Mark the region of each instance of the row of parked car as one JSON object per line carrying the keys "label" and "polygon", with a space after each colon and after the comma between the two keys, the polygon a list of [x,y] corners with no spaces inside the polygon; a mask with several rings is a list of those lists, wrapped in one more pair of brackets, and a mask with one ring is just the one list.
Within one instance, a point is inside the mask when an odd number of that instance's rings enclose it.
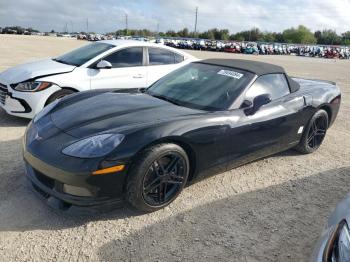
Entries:
{"label": "row of parked car", "polygon": [[95,41],[108,40],[112,40],[114,39],[113,36],[109,35],[97,34],[79,34],[76,36],[78,40],[82,40]]}
{"label": "row of parked car", "polygon": [[[238,41],[224,41],[197,39],[159,38],[152,38],[133,36],[119,36],[115,39],[130,40],[134,40],[157,43],[180,49],[197,50],[212,51],[234,53],[238,53],[260,55],[293,55],[311,57],[327,58],[350,59],[350,47],[344,46],[309,45],[301,45],[281,43],[242,42]],[[90,34],[79,34],[76,39],[81,40],[96,41],[105,40],[112,40],[116,38],[112,35]]]}
{"label": "row of parked car", "polygon": [[228,41],[202,40],[180,39],[167,39],[157,41],[162,42],[166,45],[177,48],[184,49],[202,50],[235,53],[270,55],[293,55],[313,57],[329,58],[350,59],[350,48],[343,46],[333,46],[311,45],[279,44],[281,43],[262,43],[250,42]]}

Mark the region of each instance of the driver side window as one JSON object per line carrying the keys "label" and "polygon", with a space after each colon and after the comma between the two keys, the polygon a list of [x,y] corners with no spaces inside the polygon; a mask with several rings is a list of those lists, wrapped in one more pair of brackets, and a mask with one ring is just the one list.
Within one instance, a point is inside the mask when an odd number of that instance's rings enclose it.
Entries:
{"label": "driver side window", "polygon": [[256,97],[263,94],[268,94],[270,95],[272,100],[275,100],[289,94],[290,92],[289,88],[288,83],[284,74],[266,74],[268,75],[263,75],[258,78],[248,90],[245,95],[245,99],[251,101]]}
{"label": "driver side window", "polygon": [[112,68],[132,67],[141,66],[142,66],[143,60],[143,48],[141,47],[129,47],[131,48],[127,48],[117,51],[114,53],[105,58],[104,59],[112,64]]}

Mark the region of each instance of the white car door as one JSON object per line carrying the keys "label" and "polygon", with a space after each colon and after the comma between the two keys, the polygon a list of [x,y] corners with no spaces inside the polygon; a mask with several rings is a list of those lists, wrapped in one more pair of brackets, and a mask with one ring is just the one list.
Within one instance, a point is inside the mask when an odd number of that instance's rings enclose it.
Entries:
{"label": "white car door", "polygon": [[102,59],[111,63],[113,68],[107,69],[99,69],[89,68],[88,73],[91,78],[91,89],[116,88],[139,88],[147,86],[147,68],[144,63],[143,47],[129,47],[117,51]]}
{"label": "white car door", "polygon": [[184,56],[175,52],[173,52],[164,48],[159,47],[148,47],[148,68],[147,66],[148,75],[147,82],[148,86],[152,84],[160,78],[174,70],[183,66],[184,60]]}

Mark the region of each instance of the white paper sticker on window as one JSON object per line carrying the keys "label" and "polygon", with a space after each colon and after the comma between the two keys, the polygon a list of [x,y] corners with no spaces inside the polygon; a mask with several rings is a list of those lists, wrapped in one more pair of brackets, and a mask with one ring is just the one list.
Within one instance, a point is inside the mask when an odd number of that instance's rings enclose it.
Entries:
{"label": "white paper sticker on window", "polygon": [[243,74],[233,71],[227,70],[221,70],[216,74],[218,74],[234,78],[239,79],[244,76],[243,75]]}

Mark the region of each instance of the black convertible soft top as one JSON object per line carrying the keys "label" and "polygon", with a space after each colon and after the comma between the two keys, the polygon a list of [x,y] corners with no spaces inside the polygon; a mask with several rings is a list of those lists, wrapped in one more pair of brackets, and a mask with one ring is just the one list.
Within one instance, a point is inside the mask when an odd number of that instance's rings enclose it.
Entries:
{"label": "black convertible soft top", "polygon": [[295,92],[300,88],[299,84],[289,77],[286,73],[283,67],[263,62],[249,60],[235,59],[207,59],[205,60],[201,60],[196,63],[201,63],[222,66],[229,67],[239,69],[250,72],[258,76],[269,74],[280,73],[285,74],[288,81],[291,92]]}
{"label": "black convertible soft top", "polygon": [[199,63],[203,63],[222,66],[235,68],[244,70],[255,74],[259,76],[262,75],[274,73],[285,73],[285,72],[284,68],[279,66],[267,63],[256,61],[237,59],[205,59],[207,60],[203,60],[199,61]]}

